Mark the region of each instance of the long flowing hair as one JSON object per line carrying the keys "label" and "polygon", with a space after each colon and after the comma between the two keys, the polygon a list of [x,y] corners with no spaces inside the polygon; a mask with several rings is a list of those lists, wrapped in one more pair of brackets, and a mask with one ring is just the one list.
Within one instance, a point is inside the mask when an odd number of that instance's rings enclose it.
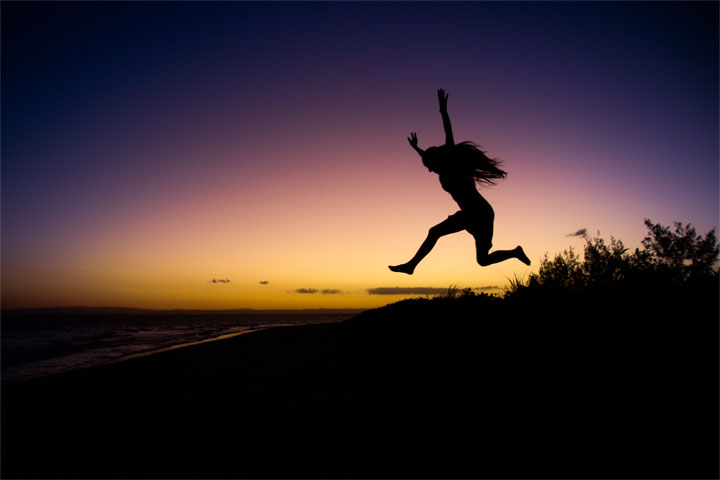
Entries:
{"label": "long flowing hair", "polygon": [[500,168],[501,161],[490,157],[474,143],[469,141],[465,141],[455,145],[453,155],[459,163],[458,167],[471,174],[479,184],[494,185],[496,181],[504,179],[508,173]]}
{"label": "long flowing hair", "polygon": [[436,170],[458,175],[471,175],[477,183],[489,186],[495,185],[498,180],[503,180],[508,173],[500,168],[501,160],[488,157],[484,151],[474,143],[469,141],[465,141],[451,146],[431,147],[426,151],[430,153],[426,166],[432,163]]}

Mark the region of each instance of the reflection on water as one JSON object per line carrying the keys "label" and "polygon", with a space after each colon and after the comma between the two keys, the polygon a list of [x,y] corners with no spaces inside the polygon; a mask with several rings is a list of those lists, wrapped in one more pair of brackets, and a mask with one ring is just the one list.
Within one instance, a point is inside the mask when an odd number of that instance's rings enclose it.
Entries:
{"label": "reflection on water", "polygon": [[161,350],[239,334],[257,329],[280,326],[340,322],[353,316],[324,314],[318,315],[185,315],[27,315],[2,319],[2,380],[11,380],[97,365]]}

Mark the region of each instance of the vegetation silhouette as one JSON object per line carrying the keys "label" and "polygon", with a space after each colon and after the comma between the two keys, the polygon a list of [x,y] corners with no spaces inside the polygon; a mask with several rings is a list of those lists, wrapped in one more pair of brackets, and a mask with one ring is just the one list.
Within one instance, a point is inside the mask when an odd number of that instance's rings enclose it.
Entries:
{"label": "vegetation silhouette", "polygon": [[720,248],[713,230],[699,237],[691,224],[684,225],[674,221],[674,230],[646,219],[645,224],[649,231],[642,241],[642,249],[638,248],[630,254],[622,241],[611,237],[609,244],[599,237],[586,238],[583,262],[572,248],[549,258],[546,254],[541,263],[538,273],[530,275],[526,285],[515,283],[512,290],[518,290],[524,286],[536,288],[559,288],[578,292],[598,288],[609,288],[639,291],[664,287],[687,288],[706,286],[717,279],[718,271],[714,268]]}
{"label": "vegetation silhouette", "polygon": [[[408,411],[398,410],[394,413],[403,419],[409,444],[403,449],[406,466],[421,457],[424,465],[409,473],[425,477],[524,478],[718,478],[720,445],[718,324],[720,316],[720,285],[717,264],[719,249],[714,229],[700,237],[692,226],[676,222],[673,229],[645,220],[648,232],[640,247],[631,253],[619,239],[587,238],[582,256],[570,249],[542,260],[539,271],[525,280],[514,278],[504,296],[497,297],[451,286],[446,294],[428,298],[408,299],[347,321],[365,333],[367,342],[375,335],[392,339],[393,358],[419,364],[416,396]],[[449,461],[456,462],[457,470],[446,466]]]}
{"label": "vegetation silhouette", "polygon": [[447,107],[448,96],[443,89],[438,89],[439,106],[446,138],[445,145],[429,147],[425,150],[419,148],[417,134],[412,132],[408,140],[413,149],[421,156],[423,164],[430,172],[437,173],[442,187],[458,203],[460,210],[442,222],[430,228],[427,236],[412,259],[403,264],[388,267],[391,271],[405,273],[411,275],[422,260],[431,251],[438,240],[443,236],[465,230],[475,238],[477,262],[483,267],[515,258],[530,266],[530,260],[519,245],[514,250],[497,250],[490,252],[492,245],[494,214],[492,207],[476,188],[476,183],[489,186],[506,177],[507,173],[500,168],[500,161],[489,157],[474,143],[467,141],[455,144]]}

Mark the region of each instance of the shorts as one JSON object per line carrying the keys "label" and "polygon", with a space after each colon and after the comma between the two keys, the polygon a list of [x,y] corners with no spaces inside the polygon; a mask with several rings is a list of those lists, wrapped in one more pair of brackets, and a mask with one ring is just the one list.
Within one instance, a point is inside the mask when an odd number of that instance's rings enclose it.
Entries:
{"label": "shorts", "polygon": [[469,213],[461,210],[449,216],[445,222],[446,225],[454,227],[458,231],[465,230],[473,236],[478,250],[489,251],[492,246],[494,215],[491,209],[489,212],[477,212]]}

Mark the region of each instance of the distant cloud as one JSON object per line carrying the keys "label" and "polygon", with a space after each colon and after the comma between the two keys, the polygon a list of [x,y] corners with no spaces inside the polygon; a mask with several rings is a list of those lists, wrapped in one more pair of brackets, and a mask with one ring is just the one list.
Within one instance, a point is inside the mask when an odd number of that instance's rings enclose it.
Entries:
{"label": "distant cloud", "polygon": [[267,280],[263,280],[259,282],[260,284],[265,285],[269,284],[269,281]]}
{"label": "distant cloud", "polygon": [[587,228],[583,228],[573,233],[566,235],[568,237],[579,237],[586,238],[587,236]]}
{"label": "distant cloud", "polygon": [[313,294],[317,293],[328,294],[338,294],[345,293],[341,290],[337,289],[326,289],[320,290],[312,288],[301,288],[294,290],[294,293],[307,294]]}
{"label": "distant cloud", "polygon": [[448,288],[424,287],[379,287],[367,289],[368,294],[373,295],[410,295],[414,294],[419,295],[430,295],[447,293]]}
{"label": "distant cloud", "polygon": [[210,282],[215,284],[220,283],[229,283],[232,282],[228,279],[217,279],[213,278]]}
{"label": "distant cloud", "polygon": [[323,295],[324,294],[339,294],[343,293],[342,290],[336,289],[326,289],[322,290]]}
{"label": "distant cloud", "polygon": [[295,290],[295,293],[306,294],[314,294],[318,292],[318,290],[317,289],[309,288],[300,288]]}

